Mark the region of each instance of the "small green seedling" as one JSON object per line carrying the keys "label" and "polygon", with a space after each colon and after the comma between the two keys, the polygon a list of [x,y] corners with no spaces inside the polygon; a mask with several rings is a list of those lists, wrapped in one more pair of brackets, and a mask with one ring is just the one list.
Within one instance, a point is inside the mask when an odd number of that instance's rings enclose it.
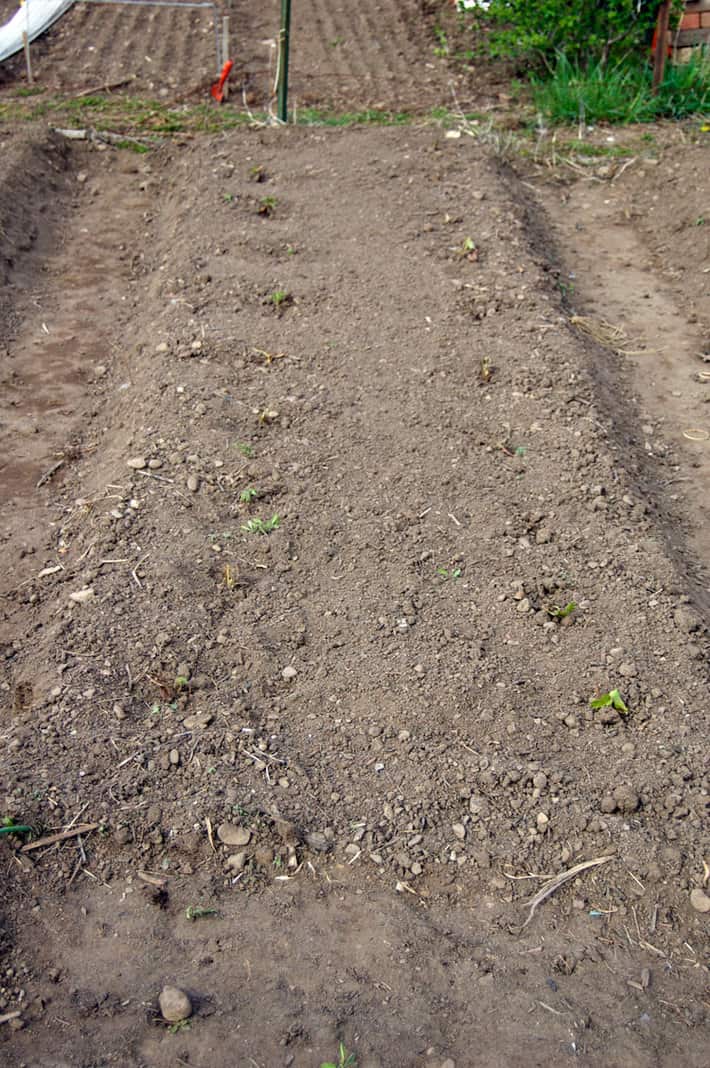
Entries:
{"label": "small green seedling", "polygon": [[177,675],[174,681],[174,688],[177,694],[181,692],[187,688],[189,682],[188,677],[181,675]]}
{"label": "small green seedling", "polygon": [[466,237],[460,246],[455,250],[458,255],[473,262],[478,259],[478,250],[474,240],[470,237]]}
{"label": "small green seedling", "polygon": [[551,605],[546,608],[548,615],[554,619],[561,620],[571,615],[577,607],[576,602],[572,601],[567,604],[563,607],[556,605]]}
{"label": "small green seedling", "polygon": [[247,487],[239,493],[239,502],[247,504],[258,498],[259,494],[258,490],[252,487]]}
{"label": "small green seedling", "polygon": [[622,698],[618,689],[613,689],[608,692],[601,695],[599,698],[590,700],[590,705],[592,709],[599,709],[611,706],[616,710],[623,714],[628,714],[629,710]]}
{"label": "small green seedling", "polygon": [[354,1053],[349,1053],[342,1042],[339,1045],[338,1058],[337,1062],[325,1062],[321,1064],[320,1068],[357,1068],[357,1060]]}
{"label": "small green seedling", "polygon": [[232,204],[235,199],[234,194],[227,192],[223,194],[223,201],[228,204]]}
{"label": "small green seedling", "polygon": [[247,443],[237,442],[236,447],[240,454],[246,458],[252,458],[254,455],[254,451],[252,446]]}
{"label": "small green seedling", "polygon": [[213,908],[197,906],[188,906],[186,910],[186,918],[191,921],[218,915],[218,910]]}
{"label": "small green seedling", "polygon": [[438,43],[433,49],[434,55],[438,58],[446,58],[450,53],[449,45],[447,35],[443,28],[436,26],[434,29],[435,36]]}
{"label": "small green seedling", "polygon": [[280,527],[280,517],[276,514],[269,519],[253,518],[241,527],[242,532],[249,534],[268,534]]}
{"label": "small green seedling", "polygon": [[288,291],[279,289],[273,292],[269,297],[269,301],[278,312],[292,301],[291,295]]}
{"label": "small green seedling", "polygon": [[168,1030],[169,1033],[174,1035],[189,1030],[191,1025],[189,1019],[182,1019],[169,1025]]}
{"label": "small green seedling", "polygon": [[270,217],[274,212],[277,206],[278,202],[277,198],[273,196],[265,196],[259,201],[258,214],[264,217]]}
{"label": "small green seedling", "polygon": [[436,567],[436,573],[445,580],[449,580],[450,579],[455,580],[461,577],[462,573],[462,569],[460,567],[449,569],[442,567]]}

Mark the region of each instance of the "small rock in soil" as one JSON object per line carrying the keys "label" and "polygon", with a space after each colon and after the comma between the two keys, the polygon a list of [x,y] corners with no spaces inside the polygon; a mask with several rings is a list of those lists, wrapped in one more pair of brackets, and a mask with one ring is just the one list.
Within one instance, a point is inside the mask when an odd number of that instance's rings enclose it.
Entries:
{"label": "small rock in soil", "polygon": [[332,848],[332,844],[322,832],[315,831],[307,834],[305,838],[306,843],[312,850],[320,852],[328,852]]}
{"label": "small rock in soil", "polygon": [[195,475],[190,475],[187,479],[186,483],[188,491],[195,493],[198,491],[200,483],[199,478]]}
{"label": "small rock in soil", "polygon": [[223,823],[218,827],[217,834],[220,841],[229,846],[240,847],[248,845],[251,838],[251,833],[249,830],[230,823]]}
{"label": "small rock in soil", "polygon": [[242,851],[238,853],[230,855],[227,859],[226,864],[231,869],[238,872],[244,869],[246,862],[246,853]]}
{"label": "small rock in soil", "polygon": [[166,1021],[175,1023],[188,1018],[193,1014],[191,1001],[187,993],[179,988],[171,986],[165,986],[159,995],[159,1003],[161,1014]]}
{"label": "small rock in soil", "polygon": [[141,470],[145,468],[147,463],[145,458],[140,456],[136,456],[131,458],[127,460],[127,467],[137,470]]}
{"label": "small rock in soil", "polygon": [[710,912],[710,898],[701,888],[694,888],[690,894],[690,902],[692,907],[697,911],[704,914]]}
{"label": "small rock in soil", "polygon": [[213,719],[213,714],[209,712],[202,712],[188,717],[183,720],[183,724],[188,730],[203,729],[210,725]]}
{"label": "small rock in soil", "polygon": [[294,679],[297,675],[297,669],[291,665],[287,665],[282,671],[282,677],[286,680],[290,680]]}
{"label": "small rock in soil", "polygon": [[80,590],[72,592],[69,596],[71,601],[81,604],[85,603],[95,597],[95,591],[91,587],[87,587]]}
{"label": "small rock in soil", "polygon": [[640,803],[640,799],[637,793],[629,786],[622,785],[616,788],[613,795],[619,810],[624,813],[631,813],[636,811],[639,807]]}

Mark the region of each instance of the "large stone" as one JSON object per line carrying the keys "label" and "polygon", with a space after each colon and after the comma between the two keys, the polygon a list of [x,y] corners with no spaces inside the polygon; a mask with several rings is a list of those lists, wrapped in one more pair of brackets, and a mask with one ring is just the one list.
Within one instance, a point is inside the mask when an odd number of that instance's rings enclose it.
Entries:
{"label": "large stone", "polygon": [[173,986],[165,986],[159,995],[159,1005],[161,1014],[166,1021],[173,1023],[188,1019],[192,1014],[193,1009],[189,995],[181,989]]}
{"label": "large stone", "polygon": [[231,823],[223,823],[218,827],[217,836],[222,843],[231,847],[243,847],[249,844],[251,837],[251,832],[247,829]]}

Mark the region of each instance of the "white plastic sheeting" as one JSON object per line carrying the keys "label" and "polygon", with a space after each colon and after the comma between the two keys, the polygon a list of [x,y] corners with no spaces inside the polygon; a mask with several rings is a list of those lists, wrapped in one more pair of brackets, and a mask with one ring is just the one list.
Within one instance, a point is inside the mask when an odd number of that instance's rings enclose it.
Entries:
{"label": "white plastic sheeting", "polygon": [[30,43],[42,34],[73,5],[74,0],[25,0],[25,2],[11,19],[0,28],[0,63],[23,49],[23,33],[27,33]]}

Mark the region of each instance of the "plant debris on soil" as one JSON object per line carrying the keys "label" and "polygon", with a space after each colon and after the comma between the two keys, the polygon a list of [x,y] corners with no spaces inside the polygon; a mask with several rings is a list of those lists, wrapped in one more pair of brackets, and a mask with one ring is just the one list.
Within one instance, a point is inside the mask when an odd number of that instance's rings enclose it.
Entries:
{"label": "plant debris on soil", "polygon": [[[0,338],[2,479],[0,732],[5,893],[0,911],[0,1060],[7,1065],[317,1066],[351,1050],[360,1068],[542,1065],[575,1057],[589,1066],[703,1065],[707,1016],[707,566],[692,504],[671,492],[701,445],[643,429],[647,414],[631,401],[639,324],[563,290],[571,241],[555,246],[548,216],[559,188],[536,191],[478,139],[426,125],[345,128],[245,127],[136,152],[100,141],[76,142],[25,124],[0,129]],[[377,50],[377,22],[347,37],[354,74]],[[316,9],[328,39],[351,4]],[[435,75],[421,96],[432,106]]]}

